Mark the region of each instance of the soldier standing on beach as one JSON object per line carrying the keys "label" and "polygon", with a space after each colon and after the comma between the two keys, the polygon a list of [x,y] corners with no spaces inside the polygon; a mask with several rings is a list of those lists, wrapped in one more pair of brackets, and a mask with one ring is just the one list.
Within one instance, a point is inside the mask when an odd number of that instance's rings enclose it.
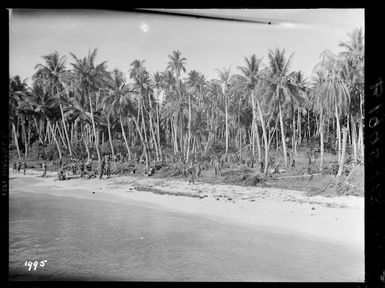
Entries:
{"label": "soldier standing on beach", "polygon": [[218,158],[215,158],[214,161],[213,165],[214,163],[215,176],[221,176],[221,164]]}
{"label": "soldier standing on beach", "polygon": [[19,160],[17,163],[17,172],[20,173],[21,166],[21,162]]}
{"label": "soldier standing on beach", "polygon": [[23,163],[23,174],[26,175],[27,165],[25,161]]}
{"label": "soldier standing on beach", "polygon": [[100,165],[100,174],[99,179],[103,179],[102,178],[104,172],[105,166],[106,163],[105,158],[103,158]]}
{"label": "soldier standing on beach", "polygon": [[47,164],[45,160],[42,165],[43,171],[42,177],[45,177],[46,176],[47,168]]}
{"label": "soldier standing on beach", "polygon": [[17,163],[15,162],[13,162],[13,168],[12,172],[16,172],[17,168]]}
{"label": "soldier standing on beach", "polygon": [[107,179],[110,178],[111,173],[111,169],[110,165],[111,167],[111,162],[109,157],[108,156],[107,161],[106,165],[107,165],[106,169]]}

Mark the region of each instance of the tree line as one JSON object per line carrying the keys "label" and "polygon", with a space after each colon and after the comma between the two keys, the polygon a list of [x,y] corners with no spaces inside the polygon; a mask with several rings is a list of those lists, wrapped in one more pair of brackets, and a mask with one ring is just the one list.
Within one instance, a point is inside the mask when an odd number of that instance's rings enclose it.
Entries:
{"label": "tree line", "polygon": [[294,54],[288,55],[284,49],[276,48],[268,51],[266,61],[254,55],[245,58],[235,70],[228,67],[217,70],[217,78],[208,80],[202,73],[194,70],[187,71],[187,60],[180,51],[171,51],[164,71],[149,72],[143,60],[135,60],[130,64],[126,74],[118,69],[107,71],[106,62],[96,63],[97,48],[82,59],[70,52],[71,59],[68,66],[66,57],[60,56],[56,51],[43,57],[44,62],[36,65],[31,86],[17,76],[10,78],[9,89],[10,135],[19,158],[27,158],[31,145],[36,142],[43,149],[48,145],[56,145],[57,157],[83,157],[82,152],[90,159],[94,152],[99,162],[104,154],[125,153],[130,161],[142,154],[148,167],[151,160],[161,162],[165,154],[181,155],[187,164],[195,154],[205,155],[217,147],[222,147],[222,153],[236,155],[241,162],[246,152],[254,159],[265,163],[263,173],[267,173],[271,150],[281,151],[285,166],[290,165],[287,157],[289,150],[296,156],[300,147],[316,142],[320,153],[320,171],[324,170],[324,150],[334,146],[342,171],[347,146],[352,153],[353,162],[363,161],[364,71],[364,46],[362,29],[355,29],[344,42],[338,44],[344,51],[336,54],[328,50],[321,53],[320,62],[315,64],[311,79],[306,79],[301,71],[291,71],[290,67]]}

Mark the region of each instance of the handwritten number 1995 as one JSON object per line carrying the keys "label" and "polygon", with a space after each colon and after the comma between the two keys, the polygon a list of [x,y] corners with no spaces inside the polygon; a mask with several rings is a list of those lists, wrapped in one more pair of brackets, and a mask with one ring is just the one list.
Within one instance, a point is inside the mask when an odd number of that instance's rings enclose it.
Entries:
{"label": "handwritten number 1995", "polygon": [[38,266],[39,267],[44,267],[47,262],[47,260],[43,260],[39,262],[37,261],[31,262],[33,261],[25,261],[25,266],[29,267],[28,270],[31,271],[32,271],[32,268],[35,272]]}

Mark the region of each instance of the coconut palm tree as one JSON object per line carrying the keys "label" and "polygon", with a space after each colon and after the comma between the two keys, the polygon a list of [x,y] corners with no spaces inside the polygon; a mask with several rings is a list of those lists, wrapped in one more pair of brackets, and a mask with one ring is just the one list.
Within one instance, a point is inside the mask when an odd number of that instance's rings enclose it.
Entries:
{"label": "coconut palm tree", "polygon": [[[265,158],[264,173],[267,174],[268,168],[268,148],[267,133],[263,115],[261,106],[260,101],[262,87],[264,84],[262,80],[263,78],[261,64],[262,59],[258,58],[254,54],[248,58],[245,56],[245,66],[237,67],[241,71],[240,80],[244,88],[250,95],[251,102],[252,106],[252,130],[254,131],[254,135],[258,133],[256,122],[256,107],[258,110],[263,134]],[[254,144],[254,137],[252,142]],[[257,98],[255,93],[257,92]]]}
{"label": "coconut palm tree", "polygon": [[356,29],[350,34],[348,34],[350,40],[338,43],[340,47],[344,48],[344,51],[340,52],[340,56],[345,60],[345,65],[342,65],[344,72],[344,77],[348,87],[351,97],[350,117],[351,123],[351,132],[353,140],[352,142],[354,153],[354,160],[357,160],[356,125],[357,121],[359,125],[359,137],[358,144],[361,156],[363,158],[363,136],[364,96],[364,40],[362,28]]}
{"label": "coconut palm tree", "polygon": [[174,73],[177,81],[181,80],[180,79],[180,75],[181,71],[186,72],[186,68],[185,67],[187,59],[183,57],[181,57],[181,52],[177,50],[178,51],[173,51],[171,55],[168,56],[170,60],[168,63],[167,68],[169,70],[173,73]]}
{"label": "coconut palm tree", "polygon": [[[119,119],[120,124],[122,133],[125,143],[129,159],[131,159],[131,152],[128,143],[123,123],[124,123],[123,118],[126,115],[128,115],[128,111],[132,109],[132,103],[130,97],[130,93],[134,92],[130,86],[126,82],[123,72],[116,69],[112,72],[111,79],[109,83],[109,92],[103,100],[103,106],[106,113],[109,117],[107,118],[109,126],[109,119],[111,116]],[[111,145],[112,146],[111,136],[109,136]],[[110,135],[110,128],[108,127]]]}
{"label": "coconut palm tree", "polygon": [[156,129],[157,139],[159,154],[162,155],[161,149],[160,138],[160,119],[159,115],[160,107],[160,102],[159,95],[163,88],[163,83],[164,85],[162,74],[159,72],[153,73],[152,82],[155,94],[156,104],[156,120],[157,118],[156,125]]}
{"label": "coconut palm tree", "polygon": [[[130,73],[130,77],[134,80],[133,90],[136,91],[135,95],[137,96],[138,108],[137,120],[133,119],[136,126],[140,138],[142,142],[146,160],[146,170],[148,170],[149,160],[149,142],[147,137],[147,133],[144,110],[145,108],[145,102],[148,98],[149,105],[151,105],[151,101],[149,93],[151,92],[151,80],[149,74],[144,66],[144,61],[135,60],[135,61],[131,63]],[[155,134],[153,130],[152,119],[152,112],[149,115],[150,128],[150,132],[156,147],[156,144]],[[156,149],[158,159],[159,161],[159,156],[157,148]],[[139,124],[140,118],[141,114],[141,127]],[[143,130],[143,133],[140,131]]]}
{"label": "coconut palm tree", "polygon": [[315,70],[324,71],[325,79],[316,91],[317,95],[322,98],[321,103],[330,111],[334,111],[334,114],[336,122],[336,131],[338,142],[338,160],[340,163],[341,157],[341,138],[340,119],[341,115],[347,112],[350,104],[350,94],[342,73],[342,61],[334,54],[328,50],[321,53],[322,61],[315,66]]}
{"label": "coconut palm tree", "polygon": [[52,92],[53,96],[58,98],[62,121],[65,134],[70,156],[72,156],[71,144],[68,135],[66,122],[64,116],[62,101],[60,101],[60,94],[65,88],[64,84],[60,81],[62,74],[66,72],[65,63],[65,58],[63,55],[61,58],[56,50],[52,53],[41,57],[45,60],[45,64],[37,64],[35,67],[37,70],[34,77],[42,77],[47,79],[47,84],[50,88]]}
{"label": "coconut palm tree", "polygon": [[106,61],[105,61],[96,65],[95,61],[97,53],[97,48],[93,52],[89,52],[87,56],[82,59],[78,59],[73,53],[70,53],[74,59],[76,63],[71,63],[74,72],[77,77],[76,85],[78,90],[81,97],[87,99],[89,105],[91,116],[94,138],[95,147],[97,152],[98,160],[100,163],[101,157],[99,150],[99,144],[97,141],[97,136],[94,116],[92,96],[96,96],[95,94],[99,92],[97,91],[107,83],[108,76],[105,65]]}
{"label": "coconut palm tree", "polygon": [[53,98],[50,92],[50,86],[46,84],[44,79],[36,79],[33,84],[33,86],[30,97],[28,97],[25,99],[33,108],[34,112],[40,114],[42,121],[46,121],[48,129],[51,131],[51,134],[57,147],[58,152],[60,160],[62,158],[62,154],[58,140],[51,121],[50,118],[54,118],[55,115],[59,114],[57,110],[58,106],[57,98]]}
{"label": "coconut palm tree", "polygon": [[301,71],[294,71],[288,75],[288,86],[290,93],[289,92],[290,98],[290,102],[292,113],[292,149],[295,156],[296,154],[297,138],[296,129],[295,112],[295,108],[297,108],[298,116],[297,115],[298,138],[299,141],[301,137],[301,123],[300,117],[301,113],[300,112],[301,108],[300,107],[305,100],[306,95],[306,82]]}
{"label": "coconut palm tree", "polygon": [[18,140],[17,131],[15,123],[18,123],[19,110],[18,109],[21,104],[24,100],[26,96],[27,90],[27,86],[26,82],[21,80],[19,76],[13,76],[9,81],[9,111],[10,121],[12,126],[12,130],[17,151],[19,159],[21,159],[21,157]]}
{"label": "coconut palm tree", "polygon": [[268,69],[268,74],[266,78],[267,87],[266,94],[267,100],[270,105],[277,108],[279,112],[279,117],[284,158],[284,162],[286,167],[288,166],[287,154],[286,149],[286,136],[284,127],[283,116],[282,108],[285,103],[290,102],[291,97],[290,92],[288,86],[288,75],[290,63],[292,58],[293,54],[290,55],[288,59],[286,59],[285,50],[281,50],[277,48],[273,50],[269,50],[268,55],[269,62]]}
{"label": "coconut palm tree", "polygon": [[221,92],[222,98],[225,108],[225,138],[225,152],[226,156],[228,154],[229,138],[229,119],[228,115],[229,97],[229,90],[230,80],[231,76],[230,67],[228,68],[224,68],[221,70],[217,70],[218,72],[219,81],[221,86]]}

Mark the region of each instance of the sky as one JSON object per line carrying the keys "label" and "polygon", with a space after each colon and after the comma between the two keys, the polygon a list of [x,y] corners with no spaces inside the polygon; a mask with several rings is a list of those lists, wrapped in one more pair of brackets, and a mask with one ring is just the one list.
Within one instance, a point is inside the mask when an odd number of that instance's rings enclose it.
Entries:
{"label": "sky", "polygon": [[45,63],[41,56],[49,54],[56,50],[60,55],[66,56],[67,68],[73,60],[69,53],[70,52],[83,59],[91,49],[98,49],[96,64],[106,60],[107,68],[111,70],[118,68],[127,75],[130,65],[135,59],[144,60],[149,72],[164,71],[167,65],[169,55],[175,50],[181,51],[183,57],[187,58],[186,71],[196,70],[206,75],[209,80],[218,76],[217,69],[231,67],[231,73],[239,73],[238,66],[244,65],[244,58],[254,54],[266,64],[269,49],[284,48],[288,56],[294,53],[289,71],[302,71],[306,77],[310,78],[313,68],[319,61],[320,52],[328,49],[334,52],[342,51],[337,43],[349,40],[348,35],[356,28],[364,28],[364,9],[177,9],[173,12],[196,13],[265,21],[270,21],[271,25],[265,24],[215,20],[142,13],[102,10],[28,10],[12,9],[10,13],[10,42],[10,76],[18,75],[29,83],[37,63]]}

